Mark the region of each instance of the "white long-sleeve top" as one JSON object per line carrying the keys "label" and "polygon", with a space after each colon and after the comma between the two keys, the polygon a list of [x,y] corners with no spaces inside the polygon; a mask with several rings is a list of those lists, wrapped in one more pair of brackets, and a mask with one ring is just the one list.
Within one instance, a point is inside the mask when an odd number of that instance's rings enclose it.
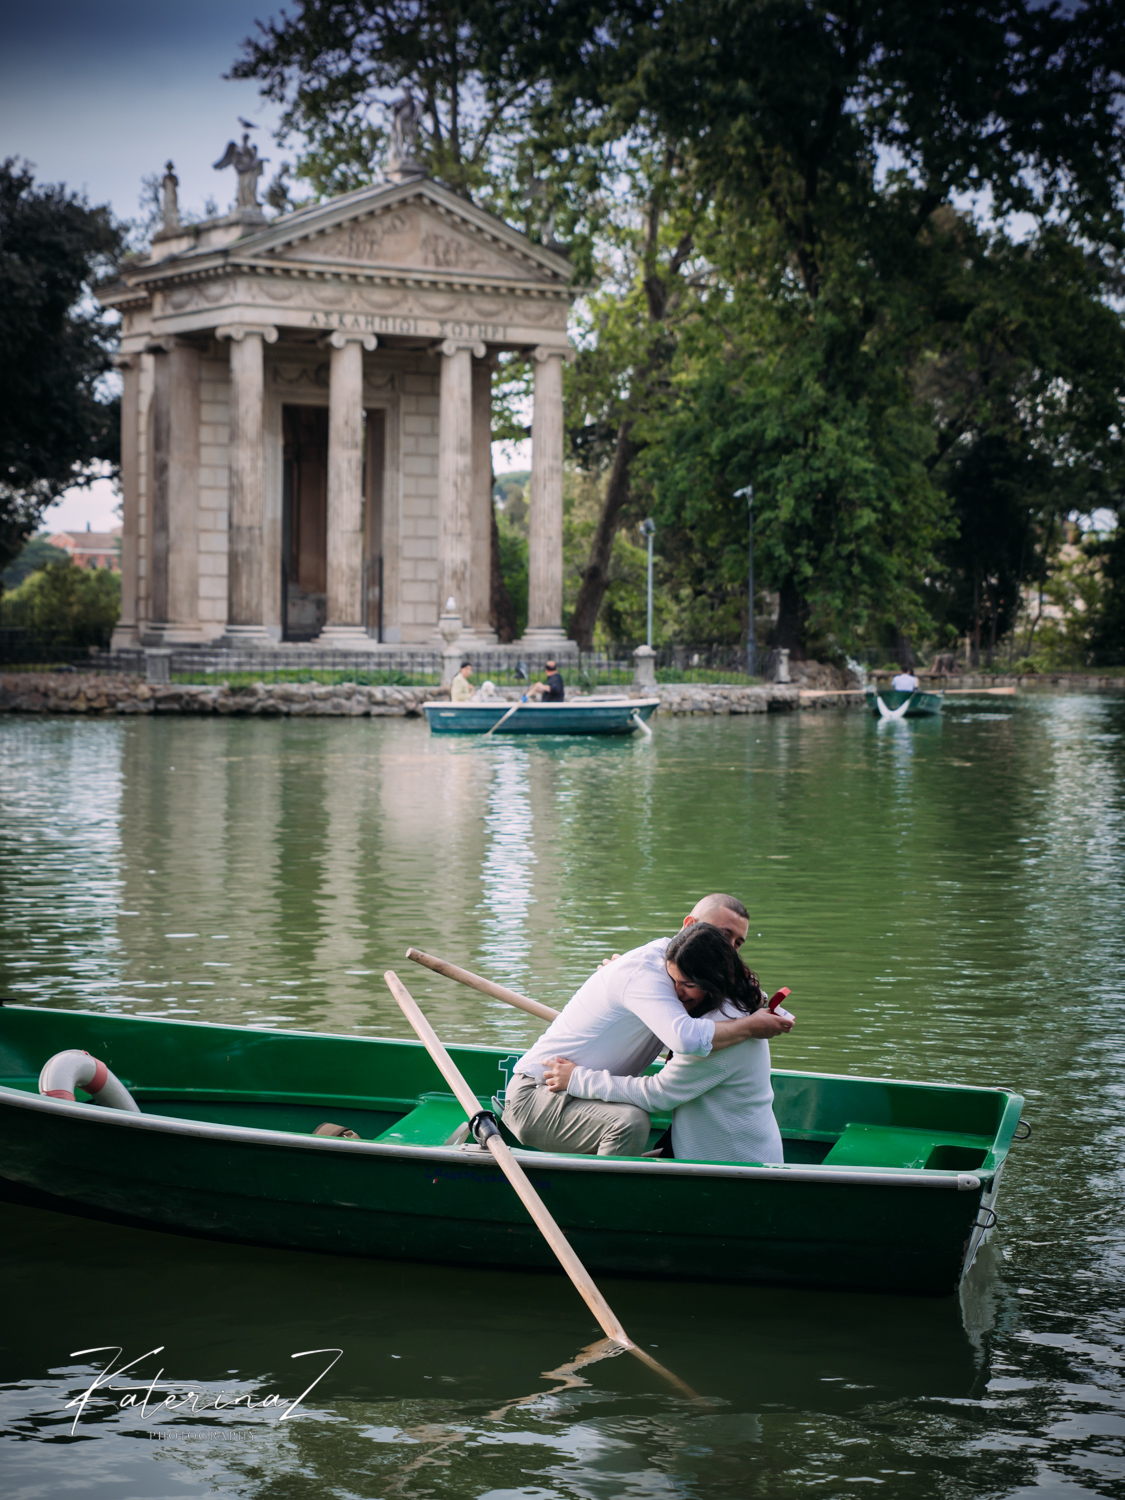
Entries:
{"label": "white long-sleeve top", "polygon": [[[779,1164],[783,1162],[782,1140],[774,1114],[769,1045],[765,1039],[745,1041],[704,1057],[678,1053],[656,1075],[645,1077],[614,1076],[611,1072],[578,1065],[570,1076],[567,1093],[576,1097],[634,1104],[651,1113],[672,1110],[672,1146],[676,1159]],[[732,1006],[711,1013],[711,1019],[737,1016]]]}
{"label": "white long-sleeve top", "polygon": [[564,1057],[586,1067],[623,1075],[639,1075],[653,1062],[663,1046],[679,1054],[705,1056],[711,1052],[715,1022],[708,1018],[691,1018],[681,1004],[665,968],[664,954],[670,939],[662,938],[633,950],[600,969],[585,982],[535,1044],[517,1061],[514,1071],[543,1080],[543,1063],[554,1057]]}

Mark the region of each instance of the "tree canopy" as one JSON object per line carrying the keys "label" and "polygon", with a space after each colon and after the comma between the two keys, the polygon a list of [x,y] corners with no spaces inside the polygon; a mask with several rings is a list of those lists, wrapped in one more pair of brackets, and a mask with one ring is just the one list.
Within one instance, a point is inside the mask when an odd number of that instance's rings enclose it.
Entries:
{"label": "tree canopy", "polygon": [[123,233],[106,207],[93,208],[60,186],[36,185],[30,167],[10,159],[0,163],[0,568],[17,555],[45,509],[62,491],[85,478],[100,461],[116,462],[119,455],[119,416],[116,402],[106,396],[101,381],[111,367],[114,331],[90,294],[91,283],[111,265],[122,249]]}
{"label": "tree canopy", "polygon": [[[615,0],[367,0],[363,5],[304,0],[248,43],[235,72],[259,79],[309,145],[301,170],[317,194],[375,178],[383,135],[372,108],[407,81],[423,96],[430,170],[535,235],[567,240],[584,293],[576,320],[579,361],[566,377],[571,458],[601,489],[600,513],[582,523],[590,545],[574,599],[571,634],[593,640],[619,531],[650,511],[657,516],[659,565],[671,630],[743,631],[746,511],[733,492],[753,483],[759,583],[778,597],[777,641],[798,651],[967,633],[981,650],[1009,629],[1024,584],[1042,578],[1067,516],[1125,505],[1125,337],[1116,303],[1123,271],[1125,13],[1109,0],[1065,6],[1029,0]],[[1104,553],[1108,584],[1123,572],[1112,546]]]}

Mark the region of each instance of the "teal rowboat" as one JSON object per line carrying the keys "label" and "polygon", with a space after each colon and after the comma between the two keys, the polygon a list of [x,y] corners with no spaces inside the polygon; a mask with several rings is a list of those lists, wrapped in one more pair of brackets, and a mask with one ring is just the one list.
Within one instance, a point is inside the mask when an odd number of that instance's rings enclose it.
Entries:
{"label": "teal rowboat", "polygon": [[590,698],[538,703],[520,703],[512,713],[513,705],[502,700],[492,702],[475,700],[459,704],[443,701],[422,705],[431,731],[444,734],[482,734],[494,728],[501,734],[627,735],[644,729],[659,705],[659,699],[607,698]]}
{"label": "teal rowboat", "polygon": [[[554,1268],[554,1258],[489,1154],[466,1140],[468,1122],[423,1047],[416,1042],[246,1028],[20,1006],[0,1005],[0,1187],[8,1197],[154,1228],[286,1248],[405,1260]],[[775,1071],[773,1078],[785,1165],[584,1157],[517,1149],[516,1156],[592,1273],[857,1288],[943,1295],[954,1292],[992,1222],[1000,1177],[1020,1114],[1020,1096],[997,1089]],[[38,1095],[38,1075],[49,1057],[70,1048],[86,1049],[130,1089],[142,1114]],[[449,1050],[485,1109],[504,1085],[516,1055],[493,1048],[460,1046]],[[360,1140],[314,1136],[325,1121],[351,1128]]]}
{"label": "teal rowboat", "polygon": [[865,696],[876,718],[904,718],[933,717],[941,714],[945,694],[916,690],[912,693],[887,689],[867,688]]}

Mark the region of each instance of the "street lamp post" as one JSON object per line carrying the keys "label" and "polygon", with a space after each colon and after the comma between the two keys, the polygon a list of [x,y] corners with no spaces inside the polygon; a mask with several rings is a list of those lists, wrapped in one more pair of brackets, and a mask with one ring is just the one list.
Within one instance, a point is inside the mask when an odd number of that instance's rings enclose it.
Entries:
{"label": "street lamp post", "polygon": [[647,518],[640,523],[639,528],[647,543],[647,621],[646,644],[651,651],[653,642],[653,541],[656,528],[654,522],[651,518]]}
{"label": "street lamp post", "polygon": [[747,676],[753,676],[756,664],[756,648],[754,602],[754,578],[753,485],[748,485],[735,492],[734,498],[746,498],[748,503],[748,549],[749,553],[748,570],[748,583],[749,599],[747,645]]}

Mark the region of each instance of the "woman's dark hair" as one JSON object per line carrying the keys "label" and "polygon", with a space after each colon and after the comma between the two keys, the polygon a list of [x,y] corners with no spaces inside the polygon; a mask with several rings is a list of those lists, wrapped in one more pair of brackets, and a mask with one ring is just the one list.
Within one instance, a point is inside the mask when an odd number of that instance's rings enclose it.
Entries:
{"label": "woman's dark hair", "polygon": [[743,1013],[753,1013],[766,1002],[766,997],[757,978],[741,960],[725,932],[710,923],[696,922],[680,930],[671,941],[665,953],[665,961],[675,963],[688,982],[703,989],[707,998],[695,1011],[714,1010],[726,1000]]}

